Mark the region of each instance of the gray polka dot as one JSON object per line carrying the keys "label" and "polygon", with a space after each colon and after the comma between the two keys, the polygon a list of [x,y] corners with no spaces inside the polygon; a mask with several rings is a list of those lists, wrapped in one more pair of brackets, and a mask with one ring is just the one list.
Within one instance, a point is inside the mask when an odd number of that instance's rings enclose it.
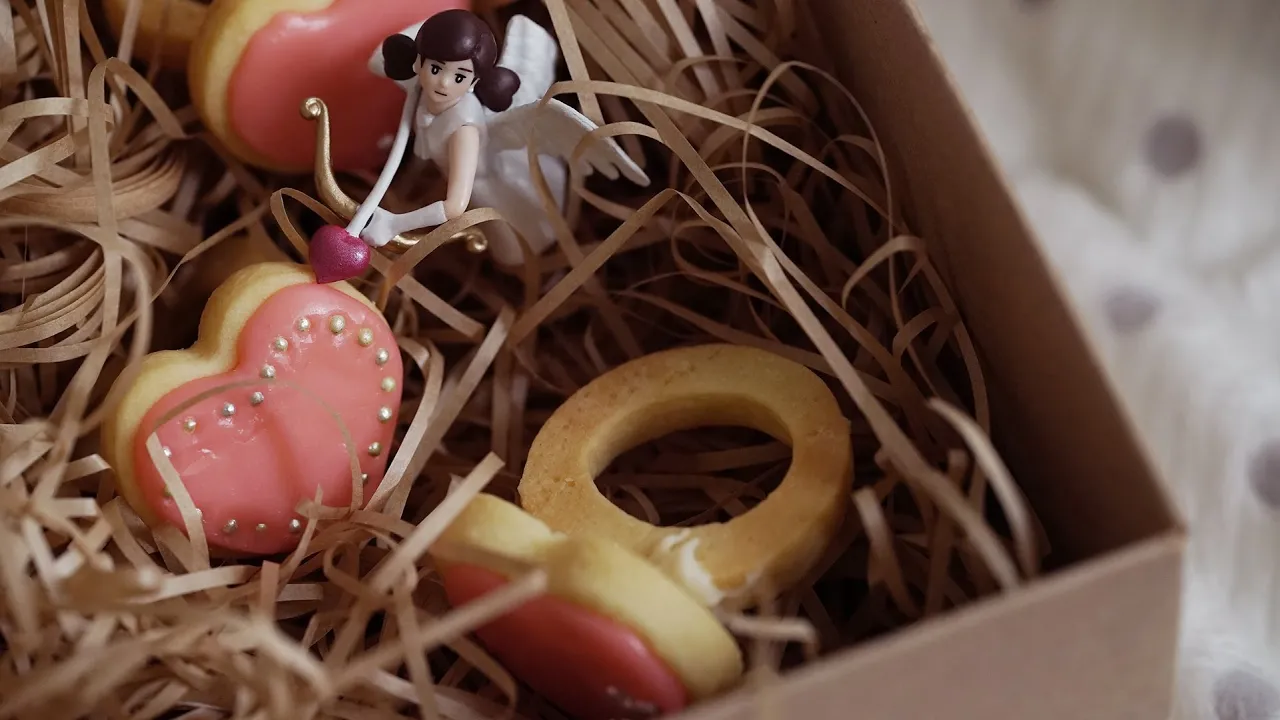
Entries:
{"label": "gray polka dot", "polygon": [[1107,316],[1113,328],[1119,333],[1128,334],[1140,331],[1150,323],[1159,309],[1160,301],[1150,292],[1140,287],[1124,286],[1112,291],[1105,300],[1104,307]]}
{"label": "gray polka dot", "polygon": [[1280,709],[1280,693],[1274,685],[1250,671],[1237,669],[1223,676],[1216,682],[1213,692],[1213,705],[1217,720],[1271,720]]}
{"label": "gray polka dot", "polygon": [[1180,115],[1172,115],[1160,119],[1148,130],[1146,140],[1146,160],[1154,171],[1168,178],[1173,178],[1192,170],[1199,161],[1201,151],[1201,139],[1199,130],[1190,118]]}
{"label": "gray polka dot", "polygon": [[1273,508],[1280,509],[1280,439],[1269,441],[1261,447],[1250,463],[1248,470],[1248,477],[1256,493],[1262,501]]}

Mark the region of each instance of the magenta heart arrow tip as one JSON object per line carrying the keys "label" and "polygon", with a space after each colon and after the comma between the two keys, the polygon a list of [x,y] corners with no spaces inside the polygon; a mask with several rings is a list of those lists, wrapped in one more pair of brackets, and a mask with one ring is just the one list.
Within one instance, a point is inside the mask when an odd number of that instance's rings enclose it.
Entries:
{"label": "magenta heart arrow tip", "polygon": [[367,269],[370,263],[370,247],[360,238],[352,235],[343,228],[328,224],[314,234],[311,240],[309,253],[311,266],[318,283],[326,284],[346,280],[359,276]]}

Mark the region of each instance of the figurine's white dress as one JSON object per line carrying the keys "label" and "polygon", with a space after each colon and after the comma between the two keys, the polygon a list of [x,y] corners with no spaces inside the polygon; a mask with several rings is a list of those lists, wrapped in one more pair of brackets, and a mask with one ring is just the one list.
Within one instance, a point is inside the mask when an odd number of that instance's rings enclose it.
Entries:
{"label": "figurine's white dress", "polygon": [[[482,227],[489,240],[490,251],[495,261],[503,265],[514,265],[523,261],[523,252],[511,225],[519,228],[535,257],[555,242],[554,230],[546,216],[543,204],[532,181],[527,149],[523,147],[495,150],[489,141],[488,113],[473,93],[469,93],[454,106],[437,116],[427,111],[425,101],[420,100],[416,117],[414,152],[420,158],[435,162],[447,175],[449,163],[449,144],[453,133],[463,126],[472,125],[478,129],[480,138],[478,161],[470,207],[490,207],[498,211],[506,221],[487,223]],[[568,179],[566,165],[558,158],[539,154],[539,164],[557,207],[563,209]]]}
{"label": "figurine's white dress", "polygon": [[[507,266],[524,261],[523,251],[511,227],[519,228],[535,257],[555,243],[555,235],[531,176],[528,147],[532,141],[538,150],[539,165],[556,206],[563,212],[568,181],[567,161],[581,140],[597,127],[587,118],[557,99],[538,105],[553,81],[559,45],[547,31],[524,16],[516,16],[509,22],[500,65],[516,72],[522,81],[508,110],[497,112],[486,109],[472,92],[440,115],[432,115],[420,98],[414,120],[414,152],[418,157],[433,161],[447,174],[450,138],[461,126],[474,125],[480,132],[480,148],[470,207],[490,207],[498,211],[506,222],[487,223],[484,227],[494,261]],[[587,174],[597,170],[612,179],[622,175],[642,186],[649,182],[645,174],[611,139],[590,141],[579,157],[580,171]],[[380,51],[370,61],[370,70],[383,76]],[[416,36],[417,25],[402,32],[409,37]],[[401,85],[409,88],[417,80],[408,80]]]}

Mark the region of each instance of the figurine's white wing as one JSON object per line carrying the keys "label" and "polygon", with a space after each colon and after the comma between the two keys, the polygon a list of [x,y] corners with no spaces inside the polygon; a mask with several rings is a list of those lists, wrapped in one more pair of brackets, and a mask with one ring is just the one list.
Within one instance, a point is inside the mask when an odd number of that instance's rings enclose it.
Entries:
{"label": "figurine's white wing", "polygon": [[[524,149],[532,143],[539,155],[549,155],[568,161],[577,147],[597,126],[588,118],[564,103],[553,99],[543,105],[534,103],[512,108],[491,118],[488,127],[489,152],[498,152],[503,150]],[[621,148],[612,138],[598,138],[590,140],[577,159],[577,171],[585,175],[598,171],[610,179],[616,179],[621,175],[641,186],[647,186],[649,182],[646,174]]]}
{"label": "figurine's white wing", "polygon": [[[369,71],[377,77],[386,78],[381,42],[371,55],[367,64]],[[408,27],[397,34],[403,35],[411,39],[416,39],[419,30],[426,21],[425,19]],[[393,81],[407,92],[415,82],[413,78],[403,81]]]}
{"label": "figurine's white wing", "polygon": [[515,108],[541,100],[555,80],[555,71],[559,53],[559,44],[548,31],[526,16],[516,15],[508,23],[504,45],[498,64],[514,72],[520,77],[521,83],[513,98],[511,107]]}

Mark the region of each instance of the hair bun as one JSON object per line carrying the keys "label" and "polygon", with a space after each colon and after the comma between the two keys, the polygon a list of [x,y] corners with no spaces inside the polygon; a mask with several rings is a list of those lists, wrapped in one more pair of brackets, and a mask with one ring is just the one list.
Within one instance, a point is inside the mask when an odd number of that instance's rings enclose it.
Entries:
{"label": "hair bun", "polygon": [[404,81],[413,79],[416,75],[414,65],[418,58],[414,40],[402,34],[397,34],[388,37],[383,41],[382,50],[384,72],[387,77],[396,81]]}
{"label": "hair bun", "polygon": [[[502,111],[511,107],[513,96],[520,86],[520,78],[511,70],[497,66],[498,54],[497,40],[488,24],[478,16],[468,10],[452,9],[435,14],[426,20],[419,29],[415,39],[407,44],[396,38],[388,38],[384,45],[384,55],[389,78],[394,55],[398,64],[395,71],[405,69],[400,54],[409,55],[408,70],[412,78],[412,63],[419,58],[447,62],[472,61],[477,78],[475,88],[475,95],[485,107],[493,111]],[[407,54],[403,48],[410,48]]]}
{"label": "hair bun", "polygon": [[477,97],[483,105],[493,111],[501,112],[507,110],[511,106],[515,92],[520,88],[521,81],[518,75],[509,69],[499,66],[494,66],[482,75],[476,87],[476,93]]}

